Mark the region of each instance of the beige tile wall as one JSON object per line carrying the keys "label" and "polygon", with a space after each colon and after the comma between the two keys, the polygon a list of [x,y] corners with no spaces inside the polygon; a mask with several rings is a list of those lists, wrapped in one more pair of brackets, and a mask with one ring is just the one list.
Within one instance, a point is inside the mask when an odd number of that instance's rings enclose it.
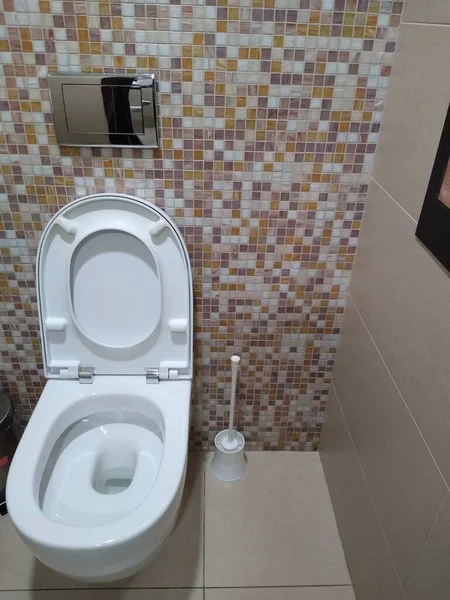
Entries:
{"label": "beige tile wall", "polygon": [[[330,391],[327,412],[327,422],[321,447],[321,459],[329,489],[332,493],[333,506],[348,564],[351,568],[351,575],[355,593],[358,597],[367,600],[395,600],[400,597],[402,588],[384,535],[352,441],[333,387]],[[363,543],[368,539],[371,543]]]}
{"label": "beige tile wall", "polygon": [[450,24],[450,3],[446,0],[407,0],[405,8],[404,19],[405,22],[412,22],[438,24]]}
{"label": "beige tile wall", "polygon": [[450,454],[449,450],[450,428],[450,371],[448,364],[450,353],[450,276],[415,238],[415,231],[450,97],[450,3],[439,0],[407,0],[400,30],[398,48],[362,230],[339,349],[322,452],[322,459],[355,590],[357,599],[442,600],[450,598]]}

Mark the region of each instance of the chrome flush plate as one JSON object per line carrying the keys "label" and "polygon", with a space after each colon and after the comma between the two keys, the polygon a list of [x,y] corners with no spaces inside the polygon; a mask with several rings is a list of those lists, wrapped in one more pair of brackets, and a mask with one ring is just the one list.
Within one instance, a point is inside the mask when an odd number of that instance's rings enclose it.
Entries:
{"label": "chrome flush plate", "polygon": [[59,74],[49,75],[48,80],[58,144],[64,146],[102,146],[159,148],[159,136],[157,102],[157,83],[154,74],[132,76],[124,75]]}

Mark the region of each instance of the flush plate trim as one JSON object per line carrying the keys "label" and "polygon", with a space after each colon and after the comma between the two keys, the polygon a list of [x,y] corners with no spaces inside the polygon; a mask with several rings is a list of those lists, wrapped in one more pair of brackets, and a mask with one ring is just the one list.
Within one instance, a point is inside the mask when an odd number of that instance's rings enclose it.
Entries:
{"label": "flush plate trim", "polygon": [[159,148],[160,143],[158,122],[157,99],[157,83],[154,74],[129,76],[123,75],[60,74],[48,76],[48,81],[53,111],[57,141],[60,146],[136,147]]}

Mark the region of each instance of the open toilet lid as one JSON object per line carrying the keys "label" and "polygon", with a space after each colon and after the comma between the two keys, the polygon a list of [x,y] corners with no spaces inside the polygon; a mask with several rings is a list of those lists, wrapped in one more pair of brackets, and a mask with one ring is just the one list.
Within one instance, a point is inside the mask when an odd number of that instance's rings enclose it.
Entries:
{"label": "open toilet lid", "polygon": [[79,378],[81,373],[92,371],[99,375],[152,375],[164,379],[189,379],[192,375],[193,304],[191,268],[185,244],[174,222],[161,210],[152,204],[131,196],[115,194],[99,194],[78,199],[63,207],[49,222],[40,241],[37,259],[37,281],[41,336],[46,377],[54,378]]}

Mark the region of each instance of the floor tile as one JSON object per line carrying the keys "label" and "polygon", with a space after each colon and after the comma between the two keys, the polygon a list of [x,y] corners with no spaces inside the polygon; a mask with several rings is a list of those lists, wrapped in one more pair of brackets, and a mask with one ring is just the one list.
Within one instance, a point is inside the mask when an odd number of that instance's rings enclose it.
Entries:
{"label": "floor tile", "polygon": [[133,577],[118,583],[104,584],[100,586],[78,583],[59,574],[46,567],[36,560],[31,552],[19,538],[9,518],[5,517],[0,518],[0,590],[29,589],[52,589],[86,587],[113,587],[118,585],[129,588],[160,587],[203,587],[203,500],[204,492],[203,453],[191,453],[189,457],[187,478],[179,517],[173,533],[169,539],[166,546],[155,560]]}
{"label": "floor tile", "polygon": [[0,600],[203,600],[203,591],[199,589],[146,589],[142,590],[124,589],[115,589],[113,590],[54,590],[50,591],[46,590],[27,590],[0,592]]}
{"label": "floor tile", "polygon": [[335,585],[351,583],[318,453],[262,452],[248,452],[249,472],[245,479],[234,484],[224,484],[214,479],[207,466],[205,488],[205,586],[210,587],[281,586],[312,585]]}
{"label": "floor tile", "polygon": [[355,600],[354,592],[351,586],[330,586],[328,587],[300,587],[260,588],[206,589],[205,596],[205,600]]}

